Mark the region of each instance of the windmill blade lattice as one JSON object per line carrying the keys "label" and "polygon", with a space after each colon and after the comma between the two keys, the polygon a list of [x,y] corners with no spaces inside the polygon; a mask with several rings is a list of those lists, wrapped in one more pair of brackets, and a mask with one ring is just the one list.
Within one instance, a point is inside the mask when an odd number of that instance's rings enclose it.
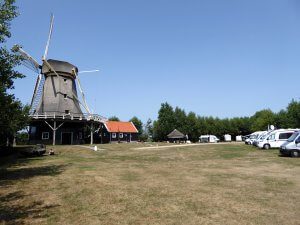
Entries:
{"label": "windmill blade lattice", "polygon": [[30,112],[29,112],[31,115],[34,114],[38,106],[41,102],[41,100],[43,93],[43,89],[45,81],[45,76],[42,74],[41,73],[37,79],[36,86],[33,95],[31,103]]}

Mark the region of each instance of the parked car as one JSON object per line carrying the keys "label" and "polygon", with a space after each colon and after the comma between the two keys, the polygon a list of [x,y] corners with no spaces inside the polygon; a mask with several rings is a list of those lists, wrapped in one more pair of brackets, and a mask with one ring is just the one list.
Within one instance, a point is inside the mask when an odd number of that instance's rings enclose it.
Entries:
{"label": "parked car", "polygon": [[43,156],[41,155],[45,154],[46,150],[46,146],[42,144],[37,144],[37,145],[30,147],[24,149],[20,151],[21,154],[27,156]]}
{"label": "parked car", "polygon": [[291,130],[282,129],[278,130],[275,130],[270,133],[264,137],[265,138],[259,140],[258,145],[259,148],[261,149],[280,148],[281,145],[287,141],[289,137],[291,137],[296,130]]}
{"label": "parked car", "polygon": [[259,141],[263,140],[266,136],[272,132],[274,131],[265,131],[263,132],[257,136],[257,137],[254,141],[253,139],[252,145],[256,147],[258,147],[258,145]]}
{"label": "parked car", "polygon": [[281,145],[280,150],[281,155],[289,156],[294,157],[299,157],[300,155],[300,131],[294,133],[293,134],[285,143]]}
{"label": "parked car", "polygon": [[250,136],[246,139],[245,140],[245,144],[252,145],[253,142],[256,138],[257,140],[257,137],[262,133],[266,131],[258,131],[256,132],[255,132],[249,135]]}
{"label": "parked car", "polygon": [[199,142],[204,143],[215,143],[221,141],[214,135],[201,135],[199,138]]}

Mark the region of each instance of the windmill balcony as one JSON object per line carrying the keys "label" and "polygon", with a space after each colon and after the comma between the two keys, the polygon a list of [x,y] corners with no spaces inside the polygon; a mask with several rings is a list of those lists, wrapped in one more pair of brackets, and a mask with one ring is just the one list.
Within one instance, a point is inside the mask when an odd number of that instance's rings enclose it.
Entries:
{"label": "windmill balcony", "polygon": [[48,113],[44,113],[38,114],[39,113],[30,114],[29,117],[34,120],[45,119],[50,119],[69,120],[87,121],[104,122],[108,120],[104,117],[97,114],[90,114],[84,113],[80,114],[72,113],[68,113],[50,112],[46,112]]}

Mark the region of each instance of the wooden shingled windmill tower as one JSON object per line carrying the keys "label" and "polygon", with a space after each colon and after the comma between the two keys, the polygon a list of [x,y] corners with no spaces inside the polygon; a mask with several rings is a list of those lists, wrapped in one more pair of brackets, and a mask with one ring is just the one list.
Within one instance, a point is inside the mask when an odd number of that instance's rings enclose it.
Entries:
{"label": "wooden shingled windmill tower", "polygon": [[[84,93],[81,86],[78,74],[78,68],[68,62],[51,59],[47,59],[48,51],[52,34],[54,15],[51,16],[50,28],[47,42],[41,65],[20,47],[16,47],[18,51],[23,57],[23,64],[33,70],[38,74],[31,102],[30,113],[30,130],[29,128],[30,143],[61,144],[76,144],[85,143],[86,131],[87,126],[90,131],[89,135],[91,144],[93,143],[93,134],[97,126],[106,121],[104,117],[95,114],[91,114],[85,99]],[[77,82],[81,96],[81,100],[78,98],[76,83]],[[85,112],[81,109],[83,108]]]}

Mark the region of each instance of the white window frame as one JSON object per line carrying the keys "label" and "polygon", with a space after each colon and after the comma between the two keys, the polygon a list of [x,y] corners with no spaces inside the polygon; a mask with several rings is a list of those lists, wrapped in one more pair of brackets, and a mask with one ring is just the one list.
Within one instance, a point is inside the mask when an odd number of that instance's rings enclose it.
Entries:
{"label": "white window frame", "polygon": [[[42,140],[48,140],[49,138],[49,132],[42,132]],[[47,137],[44,137],[45,134],[47,134]]]}
{"label": "white window frame", "polygon": [[123,138],[123,133],[119,133],[119,138]]}
{"label": "white window frame", "polygon": [[116,138],[116,133],[112,133],[112,138]]}

